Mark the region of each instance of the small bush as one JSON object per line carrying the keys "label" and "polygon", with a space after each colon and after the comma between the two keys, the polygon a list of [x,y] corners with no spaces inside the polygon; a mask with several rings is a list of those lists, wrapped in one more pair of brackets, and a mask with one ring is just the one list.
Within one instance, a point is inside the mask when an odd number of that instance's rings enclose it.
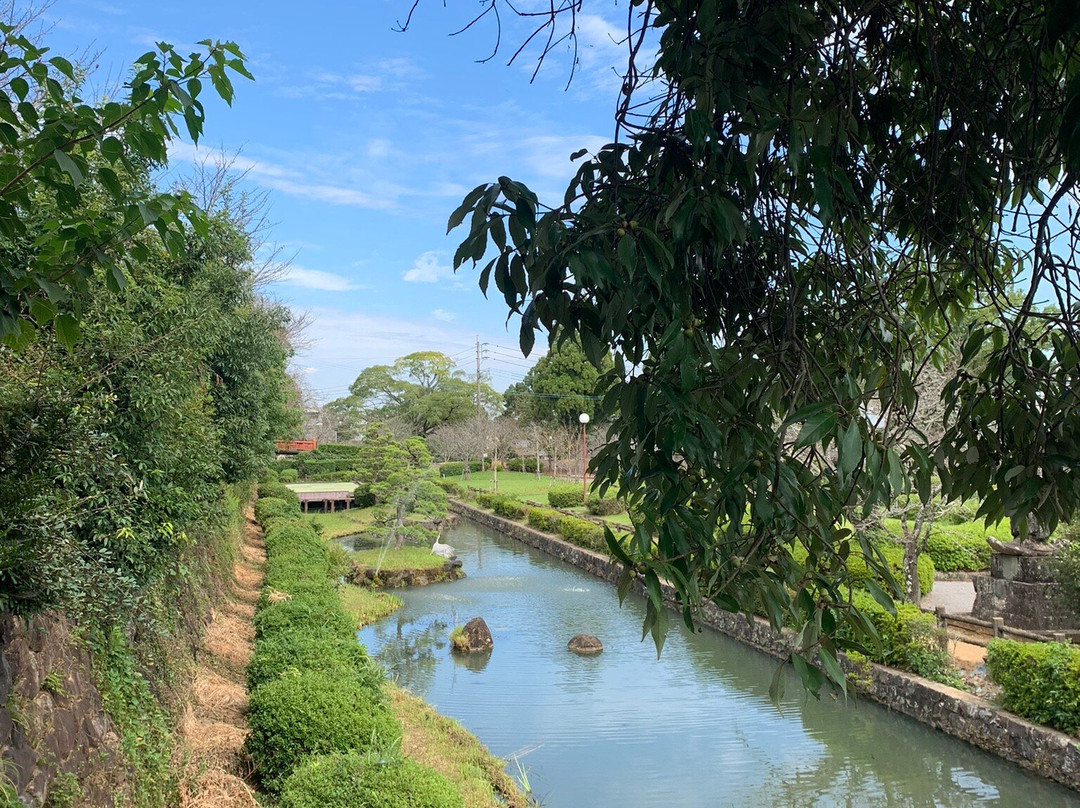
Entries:
{"label": "small bush", "polygon": [[273,468],[266,468],[260,475],[258,480],[259,484],[273,484],[279,482],[280,477],[278,471]]}
{"label": "small bush", "polygon": [[[903,603],[896,604],[896,615],[890,614],[867,593],[856,589],[852,594],[852,604],[872,621],[882,640],[882,647],[868,649],[873,661],[917,674],[926,678],[954,686],[963,684],[954,668],[947,647],[947,634],[937,626],[935,616],[923,612],[916,605]],[[850,638],[850,628],[841,631]]]}
{"label": "small bush", "polygon": [[282,470],[279,474],[279,481],[282,483],[290,483],[298,481],[299,474],[298,470],[294,468]]}
{"label": "small bush", "polygon": [[377,501],[377,497],[371,491],[369,486],[365,485],[361,485],[356,487],[353,493],[353,498],[354,506],[361,508],[367,508],[376,505]]}
{"label": "small bush", "polygon": [[285,519],[298,518],[300,514],[295,504],[276,497],[267,497],[256,500],[254,507],[254,515],[257,522],[265,527],[272,519]]}
{"label": "small bush", "polygon": [[513,458],[506,462],[506,471],[534,473],[537,471],[538,465],[535,458]]}
{"label": "small bush", "polygon": [[969,522],[958,525],[935,525],[931,531],[927,541],[926,552],[932,559],[936,569],[947,572],[959,570],[976,571],[988,569],[992,550],[986,540],[987,534],[982,524]]}
{"label": "small bush", "polygon": [[547,495],[549,504],[554,508],[570,508],[582,505],[582,488],[575,485],[564,485],[555,485],[550,488]]}
{"label": "small bush", "polygon": [[299,505],[299,497],[294,491],[283,484],[279,483],[263,483],[258,486],[257,490],[257,494],[259,498],[269,497],[281,499]]}
{"label": "small bush", "polygon": [[608,550],[605,538],[604,528],[589,521],[569,516],[563,516],[558,523],[558,533],[575,545],[598,552],[604,553]]}
{"label": "small bush", "polygon": [[307,629],[322,632],[346,640],[355,637],[355,627],[341,607],[337,593],[331,588],[326,595],[305,592],[278,603],[271,603],[257,613],[253,621],[257,640],[294,630]]}
{"label": "small bush", "polygon": [[446,480],[440,480],[437,484],[450,496],[459,497],[463,496],[465,492],[465,488],[458,483]]}
{"label": "small bush", "polygon": [[592,495],[587,499],[586,506],[589,513],[596,516],[609,516],[624,512],[626,509],[624,504],[619,500],[613,497],[608,497],[602,498],[597,495]]}
{"label": "small bush", "polygon": [[276,795],[289,775],[307,756],[337,752],[362,752],[375,745],[390,743],[401,736],[401,728],[386,706],[367,688],[354,680],[314,671],[306,671],[265,683],[251,692],[248,717],[250,732],[246,745],[265,788],[272,795]]}
{"label": "small bush", "polygon": [[1032,721],[1070,733],[1080,730],[1080,649],[1061,643],[1024,643],[996,638],[988,644],[986,662],[991,678],[1003,687],[1002,706]]}
{"label": "small bush", "polygon": [[551,533],[557,533],[559,521],[565,517],[559,512],[554,510],[541,508],[529,508],[527,518],[529,525],[539,530]]}
{"label": "small bush", "polygon": [[464,471],[464,462],[448,462],[439,465],[438,469],[440,477],[454,477],[461,476]]}
{"label": "small bush", "polygon": [[463,808],[463,798],[445,777],[406,758],[396,757],[389,760],[369,759],[357,753],[318,756],[309,760],[289,777],[282,790],[280,808],[431,808]]}
{"label": "small bush", "polygon": [[339,678],[352,678],[379,696],[385,675],[353,637],[344,640],[331,636],[311,632],[306,628],[281,631],[259,643],[246,671],[248,690],[252,691],[259,686],[279,678],[287,672],[305,670],[321,672]]}
{"label": "small bush", "polygon": [[521,502],[512,498],[506,497],[499,497],[491,507],[497,515],[510,519],[517,520],[525,519],[528,508]]}

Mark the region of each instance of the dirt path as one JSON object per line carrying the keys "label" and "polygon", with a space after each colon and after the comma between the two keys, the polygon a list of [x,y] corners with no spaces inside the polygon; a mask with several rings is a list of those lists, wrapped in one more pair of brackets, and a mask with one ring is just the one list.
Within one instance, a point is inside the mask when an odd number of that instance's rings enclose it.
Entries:
{"label": "dirt path", "polygon": [[252,623],[262,581],[266,555],[261,532],[249,512],[246,516],[239,557],[233,568],[230,596],[214,610],[197,663],[191,703],[182,721],[180,731],[186,752],[180,784],[180,808],[259,808],[254,792],[245,780],[250,774],[250,765],[242,749],[247,734],[245,668],[251,656],[254,637]]}

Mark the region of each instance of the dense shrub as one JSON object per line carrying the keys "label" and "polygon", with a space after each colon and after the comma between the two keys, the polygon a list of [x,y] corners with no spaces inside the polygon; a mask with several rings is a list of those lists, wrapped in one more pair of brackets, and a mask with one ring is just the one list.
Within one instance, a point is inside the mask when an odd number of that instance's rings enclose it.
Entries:
{"label": "dense shrub", "polygon": [[462,476],[464,469],[464,462],[448,462],[439,465],[438,469],[440,477],[451,477]]}
{"label": "dense shrub", "polygon": [[265,497],[257,500],[254,505],[254,514],[256,521],[265,526],[275,519],[291,519],[299,515],[295,504],[276,497]]}
{"label": "dense shrub", "polygon": [[279,474],[279,480],[283,483],[291,483],[296,482],[299,476],[299,472],[294,468],[287,469],[283,469]]}
{"label": "dense shrub", "polygon": [[274,468],[270,467],[262,471],[258,479],[259,484],[271,484],[279,482],[280,478],[279,473]]}
{"label": "dense shrub", "polygon": [[[889,613],[868,594],[856,589],[852,594],[852,605],[869,617],[881,637],[881,649],[871,648],[870,658],[874,661],[950,685],[958,686],[962,683],[953,667],[947,647],[947,634],[937,626],[935,616],[921,611],[915,604],[896,603],[896,614]],[[841,630],[850,639],[850,628]]]}
{"label": "dense shrub", "polygon": [[[895,579],[902,587],[904,583],[903,562],[903,547],[893,544],[886,544],[881,546],[882,553]],[[847,558],[847,568],[851,576],[851,583],[857,588],[864,582],[874,577],[864,557],[856,552]],[[935,572],[933,561],[927,554],[920,554],[917,571],[921,593],[925,595],[932,591]],[[791,551],[793,558],[803,564],[807,558],[807,551],[800,543],[796,543]],[[881,576],[877,576],[878,584],[886,584]]]}
{"label": "dense shrub", "polygon": [[306,627],[294,630],[283,630],[261,641],[247,668],[246,674],[249,691],[265,683],[279,678],[288,671],[310,670],[322,672],[337,678],[353,678],[376,694],[380,692],[385,675],[353,637],[344,640],[333,636],[311,632]]}
{"label": "dense shrub", "polygon": [[575,485],[560,484],[552,486],[549,490],[547,495],[549,504],[555,508],[568,508],[582,505],[582,488]]}
{"label": "dense shrub", "polygon": [[395,757],[388,760],[370,759],[359,753],[325,755],[311,758],[291,775],[283,787],[280,808],[463,808],[462,797],[445,777],[408,759]]}
{"label": "dense shrub", "polygon": [[558,521],[558,532],[570,542],[584,548],[603,553],[608,550],[603,527],[592,522],[574,517],[564,516]]}
{"label": "dense shrub", "polygon": [[521,520],[526,517],[528,509],[521,501],[514,498],[495,494],[477,494],[477,502],[483,507],[491,509],[498,515],[508,519]]}
{"label": "dense shrub", "polygon": [[346,473],[350,476],[356,474],[352,470],[355,463],[355,459],[314,457],[301,457],[298,466],[299,474],[308,479],[325,479],[329,476],[339,473]]}
{"label": "dense shrub", "polygon": [[926,553],[933,561],[936,569],[947,572],[959,570],[975,571],[988,569],[992,550],[986,540],[987,534],[982,524],[970,522],[957,525],[935,525],[927,540]]}
{"label": "dense shrub", "polygon": [[294,491],[283,484],[279,483],[263,483],[258,486],[257,493],[259,498],[265,498],[269,497],[281,499],[299,505],[299,497]]}
{"label": "dense shrub", "polygon": [[529,525],[539,530],[552,533],[557,533],[559,521],[564,518],[563,514],[555,510],[540,508],[529,508],[527,516]]}
{"label": "dense shrub", "polygon": [[626,508],[623,502],[613,497],[608,497],[602,498],[597,495],[591,495],[586,502],[586,507],[590,514],[598,516],[609,516],[624,512]]}
{"label": "dense shrub", "polygon": [[316,671],[304,671],[262,684],[251,693],[247,718],[250,730],[246,745],[265,788],[272,794],[277,794],[289,774],[308,756],[333,752],[363,751],[375,744],[386,744],[401,736],[400,725],[371,689],[354,680]]}
{"label": "dense shrub", "polygon": [[353,502],[356,507],[361,508],[366,508],[374,506],[377,502],[377,498],[368,485],[361,485],[356,487],[353,493]]}
{"label": "dense shrub", "polygon": [[1032,721],[1071,733],[1080,729],[1080,649],[1063,643],[1023,643],[995,638],[988,645],[986,662],[991,678],[1003,688],[1002,703],[1004,707]]}
{"label": "dense shrub", "polygon": [[310,592],[304,592],[284,601],[270,604],[258,611],[253,621],[257,640],[295,629],[307,629],[346,639],[355,638],[355,626],[340,606],[340,598],[334,590],[330,589],[327,594],[321,595]]}
{"label": "dense shrub", "polygon": [[441,480],[437,483],[449,496],[460,497],[465,493],[465,488],[459,484],[455,482],[447,480]]}
{"label": "dense shrub", "polygon": [[535,473],[539,467],[536,458],[513,458],[506,462],[506,471],[519,472]]}

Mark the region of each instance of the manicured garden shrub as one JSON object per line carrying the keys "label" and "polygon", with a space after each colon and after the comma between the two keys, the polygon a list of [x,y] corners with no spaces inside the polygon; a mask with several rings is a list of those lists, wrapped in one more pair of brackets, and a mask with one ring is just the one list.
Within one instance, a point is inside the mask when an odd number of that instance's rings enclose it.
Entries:
{"label": "manicured garden shrub", "polygon": [[986,540],[987,533],[981,523],[970,522],[957,525],[935,525],[927,540],[926,553],[932,559],[937,570],[948,572],[957,570],[976,571],[988,569],[992,550]]}
{"label": "manicured garden shrub", "polygon": [[557,533],[560,519],[565,518],[563,514],[555,510],[540,508],[529,508],[527,518],[529,525],[539,530],[551,533]]}
{"label": "manicured garden shrub", "polygon": [[[871,648],[870,658],[874,661],[950,685],[959,686],[961,682],[953,666],[947,647],[947,634],[939,628],[933,615],[923,612],[915,604],[897,603],[895,616],[887,611],[867,593],[856,589],[852,594],[852,604],[869,617],[881,637],[882,645],[880,649]],[[850,638],[850,628],[841,631]]]}
{"label": "manicured garden shrub", "polygon": [[575,485],[571,485],[561,484],[552,486],[549,490],[547,495],[549,504],[555,508],[570,508],[582,505],[582,488]]}
{"label": "manicured garden shrub", "polygon": [[464,469],[464,462],[448,462],[439,465],[438,469],[440,477],[451,477],[462,476]]}
{"label": "manicured garden shrub", "polygon": [[508,497],[498,497],[490,507],[496,514],[505,518],[517,520],[525,519],[528,509],[521,501]]}
{"label": "manicured garden shrub", "polygon": [[304,629],[321,630],[330,635],[344,639],[355,638],[355,626],[340,606],[340,599],[336,592],[331,589],[327,596],[306,592],[277,603],[271,603],[257,613],[253,621],[257,641],[293,629]]}
{"label": "manicured garden shrub", "polygon": [[1025,643],[994,638],[988,645],[986,662],[991,678],[1003,688],[1002,706],[1032,721],[1071,733],[1080,729],[1080,649],[1064,643]]}
{"label": "manicured garden shrub", "polygon": [[378,502],[377,498],[368,485],[361,485],[356,487],[353,493],[353,502],[355,507],[362,508],[372,507]]}
{"label": "manicured garden shrub", "polygon": [[299,497],[294,491],[283,484],[279,483],[261,483],[257,489],[257,494],[259,498],[270,497],[281,499],[299,505]]}
{"label": "manicured garden shrub", "polygon": [[586,502],[586,507],[590,514],[597,516],[609,516],[624,512],[626,508],[623,502],[613,497],[606,497],[602,498],[597,495],[591,495]]}
{"label": "manicured garden shrub", "polygon": [[570,542],[584,548],[603,553],[608,551],[603,527],[592,522],[574,517],[564,515],[558,522],[558,532]]}
{"label": "manicured garden shrub", "polygon": [[260,474],[258,482],[261,484],[270,484],[277,483],[280,479],[278,471],[271,467],[266,469]]}
{"label": "manicured garden shrub", "polygon": [[459,484],[455,482],[447,480],[441,480],[437,483],[449,496],[460,497],[465,493],[465,488]]}
{"label": "manicured garden shrub", "polygon": [[507,461],[506,466],[506,471],[536,473],[538,465],[535,458],[513,458]]}
{"label": "manicured garden shrub", "polygon": [[296,482],[299,476],[298,470],[294,468],[284,469],[279,473],[279,481],[283,483],[289,483]]}
{"label": "manicured garden shrub", "polygon": [[254,507],[255,520],[265,527],[272,519],[289,519],[298,517],[299,513],[295,504],[276,497],[266,497],[256,500]]}
{"label": "manicured garden shrub", "polygon": [[463,808],[463,797],[444,776],[409,759],[395,756],[389,759],[371,758],[355,752],[317,756],[309,759],[288,778],[281,792],[280,808]]}
{"label": "manicured garden shrub", "polygon": [[391,743],[402,734],[400,726],[389,710],[370,689],[354,680],[316,671],[304,671],[287,675],[259,686],[251,694],[247,718],[250,730],[246,745],[264,787],[272,795],[277,795],[289,774],[309,756],[334,752],[362,752],[375,745]]}
{"label": "manicured garden shrub", "polygon": [[330,635],[311,632],[306,626],[295,630],[283,630],[260,641],[246,671],[248,691],[268,682],[275,680],[290,671],[308,670],[321,672],[339,678],[353,678],[378,696],[385,678],[383,671],[372,661],[353,636],[344,640]]}

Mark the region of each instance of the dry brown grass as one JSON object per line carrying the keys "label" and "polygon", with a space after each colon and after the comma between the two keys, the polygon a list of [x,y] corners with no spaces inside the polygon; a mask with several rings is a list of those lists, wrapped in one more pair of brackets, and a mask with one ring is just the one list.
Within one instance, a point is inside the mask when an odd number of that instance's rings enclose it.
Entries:
{"label": "dry brown grass", "polygon": [[243,685],[225,678],[209,670],[200,669],[193,686],[193,694],[199,717],[242,727],[247,706],[247,694]]}
{"label": "dry brown grass", "polygon": [[250,622],[254,617],[256,604],[237,600],[230,600],[221,605],[222,611],[245,622]]}
{"label": "dry brown grass", "polygon": [[209,769],[194,777],[186,777],[180,784],[180,793],[179,808],[258,808],[259,804],[253,791],[244,780],[220,769]]}
{"label": "dry brown grass", "polygon": [[243,747],[247,734],[246,728],[223,722],[206,720],[197,716],[194,711],[189,709],[185,714],[181,722],[181,732],[186,742],[189,752],[188,765],[199,770],[209,770],[217,768],[229,773],[238,774],[245,773],[249,766]]}
{"label": "dry brown grass", "polygon": [[207,652],[239,671],[245,668],[251,657],[254,631],[250,621],[245,621],[220,610],[215,610],[212,622],[208,628],[204,641],[204,646]]}
{"label": "dry brown grass", "polygon": [[264,547],[257,546],[252,543],[246,543],[241,546],[241,554],[245,561],[252,565],[261,566],[266,562],[266,552]]}
{"label": "dry brown grass", "polygon": [[247,590],[253,589],[257,591],[261,585],[263,575],[260,569],[243,562],[239,562],[233,565],[233,575],[235,587],[240,589]]}
{"label": "dry brown grass", "polygon": [[267,600],[271,603],[280,603],[291,599],[291,594],[271,589],[267,595]]}

